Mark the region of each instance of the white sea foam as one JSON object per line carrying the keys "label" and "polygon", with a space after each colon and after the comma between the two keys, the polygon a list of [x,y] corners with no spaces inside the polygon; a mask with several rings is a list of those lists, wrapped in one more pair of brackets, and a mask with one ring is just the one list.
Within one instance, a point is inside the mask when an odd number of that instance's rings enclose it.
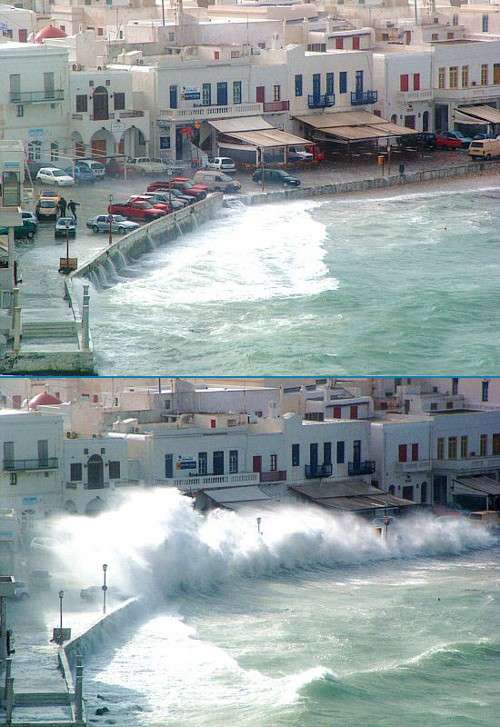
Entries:
{"label": "white sea foam", "polygon": [[147,586],[168,596],[183,592],[210,591],[237,578],[251,578],[298,571],[310,568],[342,566],[394,558],[455,555],[473,548],[487,547],[495,542],[495,538],[487,531],[461,520],[441,520],[426,516],[400,521],[391,526],[390,536],[386,541],[379,539],[368,522],[351,516],[337,516],[301,505],[285,505],[275,511],[263,515],[263,536],[258,534],[256,524],[257,511],[240,514],[219,510],[204,516],[194,511],[190,500],[174,490],[159,490],[130,496],[120,508],[92,519],[74,516],[62,518],[54,528],[65,544],[58,546],[58,554],[85,581],[95,577],[103,562],[109,562],[115,582],[132,591],[140,586],[142,593]]}

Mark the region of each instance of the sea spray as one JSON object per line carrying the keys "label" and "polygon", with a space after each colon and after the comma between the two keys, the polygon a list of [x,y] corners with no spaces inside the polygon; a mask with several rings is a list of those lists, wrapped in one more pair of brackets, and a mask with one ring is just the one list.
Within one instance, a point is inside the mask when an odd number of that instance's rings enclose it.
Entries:
{"label": "sea spray", "polygon": [[172,489],[130,495],[119,509],[103,513],[95,518],[67,516],[54,523],[54,530],[61,543],[56,549],[59,557],[87,583],[98,573],[103,562],[110,564],[115,584],[125,588],[130,593],[149,591],[171,596],[184,592],[211,591],[238,578],[254,578],[293,573],[307,569],[330,568],[375,562],[388,559],[457,555],[472,549],[488,547],[497,541],[491,533],[460,518],[440,520],[428,514],[397,521],[389,527],[389,538],[381,540],[367,521],[348,515],[335,515],[304,505],[284,505],[262,516],[263,535],[259,534],[256,524],[257,509],[240,514],[217,509],[206,516],[195,511],[190,500]]}

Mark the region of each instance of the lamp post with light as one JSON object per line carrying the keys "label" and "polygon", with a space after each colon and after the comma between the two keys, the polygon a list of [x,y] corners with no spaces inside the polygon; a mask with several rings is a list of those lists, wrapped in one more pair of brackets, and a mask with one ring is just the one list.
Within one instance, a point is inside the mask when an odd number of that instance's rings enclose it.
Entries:
{"label": "lamp post with light", "polygon": [[107,564],[103,564],[102,566],[103,572],[103,583],[102,587],[103,595],[103,613],[105,616],[106,612],[106,598],[108,586],[107,588],[107,568],[108,568]]}
{"label": "lamp post with light", "polygon": [[59,613],[60,617],[59,624],[59,642],[61,646],[64,642],[63,633],[63,608],[64,590],[60,590],[58,596],[59,594]]}

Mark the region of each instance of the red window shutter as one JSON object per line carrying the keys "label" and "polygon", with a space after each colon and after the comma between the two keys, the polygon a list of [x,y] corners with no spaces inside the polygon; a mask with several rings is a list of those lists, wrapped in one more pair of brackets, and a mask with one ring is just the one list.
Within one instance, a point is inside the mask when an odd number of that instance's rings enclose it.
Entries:
{"label": "red window shutter", "polygon": [[333,411],[333,417],[336,418],[340,419],[341,417],[341,406],[334,406]]}
{"label": "red window shutter", "polygon": [[343,49],[343,37],[336,37],[336,49]]}
{"label": "red window shutter", "polygon": [[403,444],[399,445],[399,462],[407,462],[407,446],[406,444]]}
{"label": "red window shutter", "polygon": [[417,91],[420,90],[420,73],[414,73],[413,76],[413,90]]}
{"label": "red window shutter", "polygon": [[358,36],[353,36],[352,42],[352,46],[353,50],[359,50],[360,48],[360,37]]}
{"label": "red window shutter", "polygon": [[216,419],[211,419],[210,422],[210,427],[212,428],[216,428]]}
{"label": "red window shutter", "polygon": [[418,461],[419,457],[419,447],[418,443],[413,443],[412,446],[412,461]]}
{"label": "red window shutter", "polygon": [[263,86],[260,86],[256,87],[256,102],[259,103],[264,103],[265,101],[265,87]]}
{"label": "red window shutter", "polygon": [[357,419],[358,417],[358,406],[356,405],[352,405],[350,408],[350,418],[353,419]]}
{"label": "red window shutter", "polygon": [[400,77],[400,91],[403,92],[407,92],[409,89],[409,79],[408,74],[402,74]]}
{"label": "red window shutter", "polygon": [[214,60],[219,60],[220,56],[220,52],[218,51],[214,51]]}

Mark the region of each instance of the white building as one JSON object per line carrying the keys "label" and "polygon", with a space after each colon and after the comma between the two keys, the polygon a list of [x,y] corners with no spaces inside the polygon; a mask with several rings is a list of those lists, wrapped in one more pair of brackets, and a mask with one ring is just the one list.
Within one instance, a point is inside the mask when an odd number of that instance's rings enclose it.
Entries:
{"label": "white building", "polygon": [[0,38],[5,38],[25,43],[27,42],[31,34],[35,32],[36,28],[36,13],[31,10],[16,6],[2,3],[0,6]]}
{"label": "white building", "polygon": [[56,415],[44,416],[37,412],[0,409],[0,434],[2,445],[2,464],[0,472],[1,506],[15,509],[20,517],[27,511],[43,516],[60,507],[62,494],[62,418]]}
{"label": "white building", "polygon": [[16,139],[22,142],[29,158],[57,161],[69,146],[68,51],[64,48],[50,48],[43,45],[9,42],[0,45],[0,139]]}
{"label": "white building", "polygon": [[178,487],[183,490],[196,489],[224,484],[251,483],[287,483],[302,482],[306,479],[368,477],[374,472],[374,464],[369,459],[369,422],[360,420],[308,421],[296,414],[286,414],[282,417],[262,419],[249,424],[247,415],[213,414],[184,414],[178,422],[170,424],[152,424],[140,426],[136,420],[123,421],[114,427],[116,435],[124,437],[128,443],[130,458],[142,461],[144,465],[143,479],[151,483]]}

